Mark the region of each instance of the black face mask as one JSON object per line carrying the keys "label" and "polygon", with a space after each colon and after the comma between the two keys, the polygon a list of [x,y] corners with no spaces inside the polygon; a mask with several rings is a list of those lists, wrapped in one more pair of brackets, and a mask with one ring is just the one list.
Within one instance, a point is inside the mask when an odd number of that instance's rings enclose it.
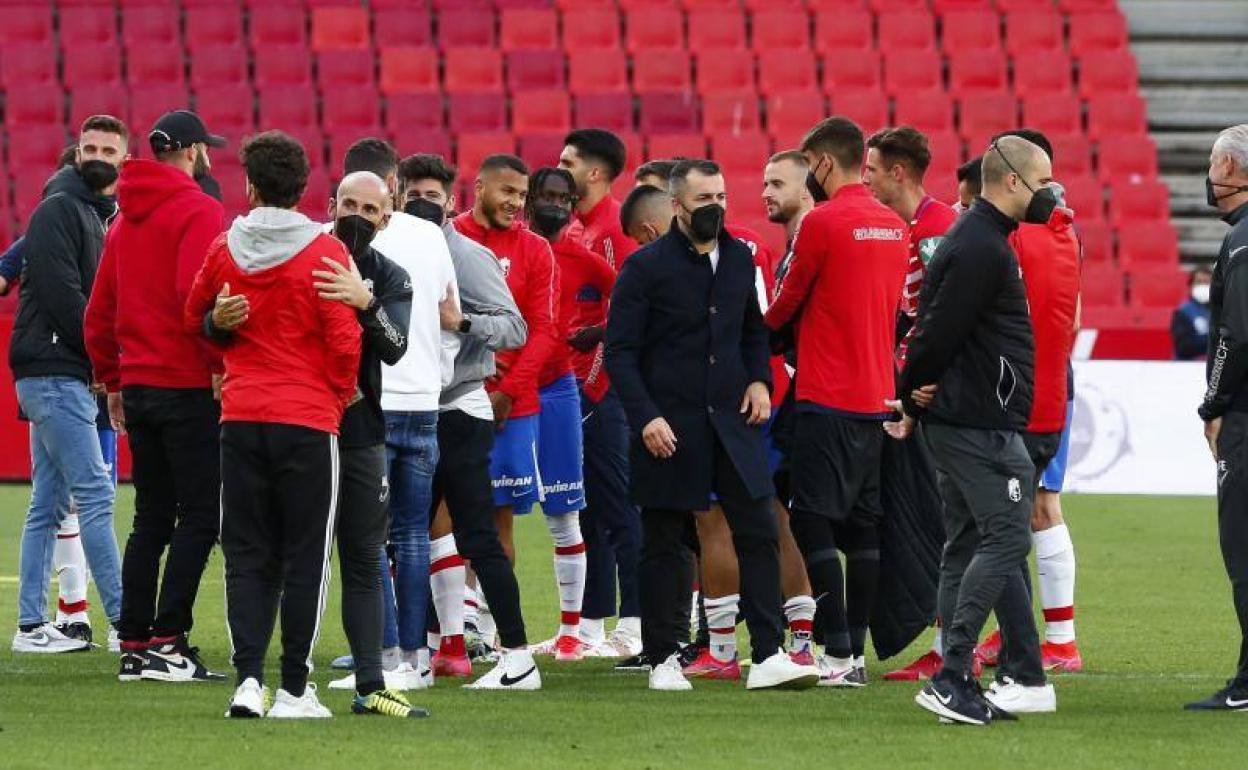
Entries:
{"label": "black face mask", "polygon": [[439,226],[443,224],[445,217],[445,211],[442,206],[430,200],[423,198],[417,198],[406,203],[403,210],[409,215],[429,221]]}
{"label": "black face mask", "polygon": [[820,203],[828,200],[828,195],[824,188],[822,182],[815,176],[815,169],[811,169],[806,176],[806,186],[810,195],[815,203]]}
{"label": "black face mask", "polygon": [[720,204],[710,204],[692,210],[686,209],[690,215],[689,229],[691,237],[698,242],[707,242],[718,239],[723,226],[726,211]]}
{"label": "black face mask", "polygon": [[376,226],[370,221],[359,215],[349,215],[338,218],[335,222],[334,234],[349,250],[354,257],[360,257],[367,251],[376,232]]}
{"label": "black face mask", "polygon": [[[1213,182],[1211,178],[1207,176],[1205,180],[1206,198],[1207,204],[1211,207],[1216,207],[1221,200],[1232,196],[1242,192],[1248,192],[1248,185],[1242,186],[1231,185]],[[1227,189],[1231,191],[1219,196],[1215,190],[1219,187]]]}
{"label": "black face mask", "polygon": [[1047,224],[1058,205],[1058,197],[1054,190],[1046,186],[1034,191],[1033,196],[1027,207],[1022,221],[1031,224]]}
{"label": "black face mask", "polygon": [[79,164],[78,171],[84,182],[92,192],[97,193],[107,188],[117,181],[120,172],[117,167],[104,161],[94,159],[85,161]]}
{"label": "black face mask", "polygon": [[567,225],[571,217],[571,211],[556,205],[539,205],[533,209],[531,221],[534,229],[545,238],[552,239]]}

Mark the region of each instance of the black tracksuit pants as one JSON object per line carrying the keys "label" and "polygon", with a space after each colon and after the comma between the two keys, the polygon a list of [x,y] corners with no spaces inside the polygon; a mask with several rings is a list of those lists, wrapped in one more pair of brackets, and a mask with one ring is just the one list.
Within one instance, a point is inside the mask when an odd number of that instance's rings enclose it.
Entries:
{"label": "black tracksuit pants", "polygon": [[[209,389],[172,389],[134,386],[125,388],[122,393],[133,466],[135,513],[122,564],[122,605],[118,632],[122,641],[146,644],[149,640],[189,633],[193,624],[193,609],[205,565],[218,537],[220,518],[220,462],[219,429],[220,407]],[[161,556],[166,562],[161,575]]]}
{"label": "black tracksuit pants", "polygon": [[262,683],[264,660],[280,607],[282,630],[281,687],[296,697],[302,695],[311,669],[311,653],[318,635],[330,576],[330,552],[337,513],[339,490],[339,455],[336,435],[295,425],[246,422],[225,422],[221,432],[222,505],[221,516],[221,542],[225,559],[227,618],[238,681],[253,677]]}
{"label": "black tracksuit pants", "polygon": [[342,622],[356,666],[356,690],[364,695],[384,687],[381,657],[384,615],[381,561],[379,557],[384,548],[388,530],[388,507],[390,486],[387,482],[387,461],[385,444],[341,449],[341,482],[337,534],[342,583]]}
{"label": "black tracksuit pants", "polygon": [[489,470],[489,458],[494,439],[493,421],[476,418],[456,409],[439,413],[438,426],[439,458],[433,484],[434,509],[445,498],[452,522],[453,532],[459,553],[470,562],[495,620],[501,645],[507,649],[519,649],[528,644],[520,603],[519,590],[513,567],[503,550],[494,518],[493,493]]}
{"label": "black tracksuit pants", "polygon": [[1233,602],[1241,630],[1241,642],[1234,682],[1241,686],[1248,686],[1248,413],[1228,412],[1222,419],[1222,426],[1218,439],[1218,524],[1220,545],[1228,577],[1231,583]]}

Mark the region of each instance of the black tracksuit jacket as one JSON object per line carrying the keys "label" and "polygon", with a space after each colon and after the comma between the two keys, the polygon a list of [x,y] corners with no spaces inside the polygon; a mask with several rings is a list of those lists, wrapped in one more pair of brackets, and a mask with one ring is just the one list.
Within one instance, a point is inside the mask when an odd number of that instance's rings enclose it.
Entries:
{"label": "black tracksuit jacket", "polygon": [[1248,412],[1248,335],[1248,276],[1243,266],[1248,257],[1248,204],[1243,204],[1225,216],[1223,220],[1233,227],[1224,239],[1217,258],[1210,293],[1210,328],[1207,361],[1207,391],[1198,412],[1207,421],[1220,417],[1228,411]]}

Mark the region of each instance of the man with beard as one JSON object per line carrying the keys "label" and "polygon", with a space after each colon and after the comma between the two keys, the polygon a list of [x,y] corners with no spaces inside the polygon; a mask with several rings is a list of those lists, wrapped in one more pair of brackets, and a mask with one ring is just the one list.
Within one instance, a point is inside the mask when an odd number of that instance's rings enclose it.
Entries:
{"label": "man with beard", "polygon": [[91,365],[84,342],[84,316],[104,244],[107,225],[117,209],[114,194],[119,167],[127,155],[128,132],[121,120],[99,114],[84,121],[79,132],[75,166],[64,170],[64,188],[41,202],[32,215],[26,235],[19,307],[10,342],[10,361],[20,407],[31,422],[32,498],[23,529],[20,567],[18,629],[12,644],[14,652],[59,652],[89,648],[89,641],[69,638],[45,621],[45,609],[53,539],[66,496],[72,496],[78,509],[82,544],[110,624],[117,625],[121,614],[120,560],[113,525],[114,488],[104,461],[96,428],[98,410]]}

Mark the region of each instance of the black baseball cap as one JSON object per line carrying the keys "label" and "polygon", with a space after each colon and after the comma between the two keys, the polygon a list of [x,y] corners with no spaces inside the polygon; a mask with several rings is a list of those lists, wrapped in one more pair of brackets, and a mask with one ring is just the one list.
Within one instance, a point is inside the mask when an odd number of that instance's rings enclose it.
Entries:
{"label": "black baseball cap", "polygon": [[187,148],[197,143],[203,143],[213,147],[224,147],[228,143],[224,137],[210,134],[199,116],[188,110],[175,110],[165,114],[156,122],[148,136],[149,142],[153,151],[158,153]]}

